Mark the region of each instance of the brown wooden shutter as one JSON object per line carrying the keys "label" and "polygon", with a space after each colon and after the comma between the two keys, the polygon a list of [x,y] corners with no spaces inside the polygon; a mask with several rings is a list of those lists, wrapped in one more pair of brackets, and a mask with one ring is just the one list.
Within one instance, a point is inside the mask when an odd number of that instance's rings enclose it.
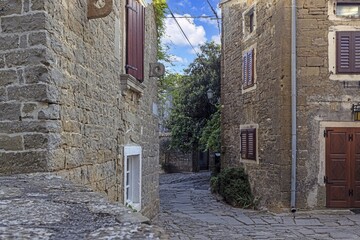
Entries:
{"label": "brown wooden shutter", "polygon": [[247,130],[248,136],[248,146],[247,159],[250,159],[255,160],[256,158],[256,129],[249,129]]}
{"label": "brown wooden shutter", "polygon": [[254,128],[250,129],[242,129],[241,132],[241,158],[243,159],[247,159],[256,160],[256,129]]}
{"label": "brown wooden shutter", "polygon": [[360,32],[356,31],[339,31],[336,35],[336,50],[337,54],[336,55],[337,73],[360,73]]}
{"label": "brown wooden shutter", "polygon": [[144,79],[144,24],[145,10],[143,6],[138,1],[134,0],[127,0],[127,6],[126,4],[127,12],[127,40],[126,44],[127,48],[126,55],[126,73],[130,74],[142,82]]}
{"label": "brown wooden shutter", "polygon": [[241,157],[242,159],[246,159],[247,157],[247,130],[241,130]]}

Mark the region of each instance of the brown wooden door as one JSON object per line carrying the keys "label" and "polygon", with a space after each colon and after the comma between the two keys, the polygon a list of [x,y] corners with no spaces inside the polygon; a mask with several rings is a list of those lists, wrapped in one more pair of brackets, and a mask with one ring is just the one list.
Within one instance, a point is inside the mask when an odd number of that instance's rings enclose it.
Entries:
{"label": "brown wooden door", "polygon": [[326,201],[327,207],[338,208],[360,207],[360,128],[326,128],[326,176],[325,176],[327,200]]}
{"label": "brown wooden door", "polygon": [[360,129],[358,128],[357,128],[353,130],[353,137],[354,135],[353,144],[353,155],[354,160],[352,161],[352,165],[351,167],[353,176],[351,177],[352,181],[351,185],[353,186],[353,196],[351,204],[351,207],[358,208],[360,208]]}

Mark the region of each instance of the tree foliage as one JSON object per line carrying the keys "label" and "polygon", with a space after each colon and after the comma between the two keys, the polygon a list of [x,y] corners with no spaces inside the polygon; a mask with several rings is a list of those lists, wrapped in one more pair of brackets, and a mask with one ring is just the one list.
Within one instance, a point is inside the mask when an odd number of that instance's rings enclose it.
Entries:
{"label": "tree foliage", "polygon": [[[186,151],[213,148],[217,148],[211,150],[218,150],[219,144],[220,122],[220,113],[216,106],[217,100],[220,96],[220,46],[212,42],[200,46],[200,53],[185,71],[185,75],[181,76],[173,87],[171,94],[173,98],[173,106],[171,111],[169,125],[172,135],[172,146],[179,149]],[[214,94],[212,103],[207,97],[207,92],[210,88]]]}

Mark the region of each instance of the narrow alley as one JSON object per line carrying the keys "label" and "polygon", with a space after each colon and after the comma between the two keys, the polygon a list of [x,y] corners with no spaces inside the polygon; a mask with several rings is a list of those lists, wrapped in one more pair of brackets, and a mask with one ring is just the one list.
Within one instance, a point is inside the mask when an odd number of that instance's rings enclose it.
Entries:
{"label": "narrow alley", "polygon": [[298,212],[295,217],[290,213],[274,214],[262,211],[245,210],[231,207],[217,200],[209,191],[209,185],[210,173],[207,172],[197,173],[187,173],[165,174],[160,176],[160,187],[161,211],[154,223],[166,229],[167,233],[171,236],[171,239],[231,239],[360,239],[360,214],[355,214],[349,211],[322,211]]}

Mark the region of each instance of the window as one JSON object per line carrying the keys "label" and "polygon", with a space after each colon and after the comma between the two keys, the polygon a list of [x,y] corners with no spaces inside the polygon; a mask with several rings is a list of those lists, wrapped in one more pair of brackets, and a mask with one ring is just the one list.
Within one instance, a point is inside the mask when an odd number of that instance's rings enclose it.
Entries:
{"label": "window", "polygon": [[251,128],[247,129],[241,129],[241,140],[240,138],[241,144],[241,158],[244,159],[252,160],[256,160],[256,128]]}
{"label": "window", "polygon": [[255,31],[256,27],[256,21],[255,6],[253,6],[243,13],[243,30],[244,36],[245,38],[252,34]]}
{"label": "window", "polygon": [[124,203],[139,211],[141,208],[141,147],[137,146],[126,146],[124,149],[124,169],[125,167],[124,176]]}
{"label": "window", "polygon": [[242,81],[243,89],[248,88],[254,85],[254,49],[251,49],[251,50],[244,52],[243,56],[242,69]]}
{"label": "window", "polygon": [[337,31],[336,34],[336,72],[340,74],[360,74],[360,31]]}
{"label": "window", "polygon": [[355,2],[350,0],[348,1],[344,1],[344,2],[339,0],[336,4],[335,14],[338,16],[347,17],[360,17],[360,2]]}
{"label": "window", "polygon": [[126,41],[126,73],[131,75],[141,82],[144,80],[144,25],[145,9],[139,1],[135,0],[127,0],[126,10],[127,16],[127,21],[126,32],[127,36]]}

